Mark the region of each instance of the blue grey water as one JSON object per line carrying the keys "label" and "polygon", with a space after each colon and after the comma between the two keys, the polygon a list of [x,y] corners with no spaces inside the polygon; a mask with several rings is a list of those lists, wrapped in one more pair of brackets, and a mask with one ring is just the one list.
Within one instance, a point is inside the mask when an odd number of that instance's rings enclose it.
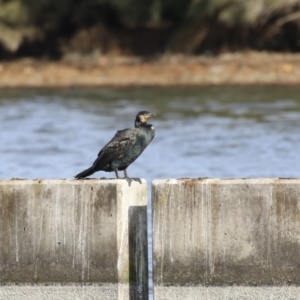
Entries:
{"label": "blue grey water", "polygon": [[[234,87],[202,88],[146,88],[71,90],[38,90],[0,91],[0,151],[1,157],[0,178],[70,178],[92,164],[102,146],[115,134],[116,130],[131,127],[137,112],[145,109],[157,113],[156,117],[151,120],[156,129],[156,137],[138,160],[127,169],[130,176],[146,178],[148,182],[155,178],[190,177],[299,177],[300,143],[299,139],[300,119],[300,88],[292,87],[256,87],[250,88]],[[115,177],[112,173],[99,172],[96,176]]]}
{"label": "blue grey water", "polygon": [[[132,127],[136,113],[141,110],[148,110],[156,113],[156,117],[151,120],[156,129],[156,137],[142,155],[127,169],[131,177],[144,177],[149,183],[156,178],[205,177],[300,177],[300,87],[293,87],[271,86],[273,87],[233,87],[155,88],[118,88],[51,90],[0,90],[0,179],[19,178],[70,178],[92,164],[99,150],[108,142],[118,129]],[[98,172],[92,177],[114,177],[113,173]]]}

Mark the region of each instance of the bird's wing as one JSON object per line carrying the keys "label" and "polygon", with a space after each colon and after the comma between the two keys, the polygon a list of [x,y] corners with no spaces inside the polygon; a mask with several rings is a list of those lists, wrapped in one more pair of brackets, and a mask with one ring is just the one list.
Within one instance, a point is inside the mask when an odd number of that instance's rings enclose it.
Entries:
{"label": "bird's wing", "polygon": [[129,148],[135,143],[138,132],[137,130],[133,129],[126,129],[118,131],[117,132],[113,138],[108,142],[98,154],[98,159],[94,162],[97,164],[97,168],[104,166],[114,160],[121,158],[124,154],[128,148]]}

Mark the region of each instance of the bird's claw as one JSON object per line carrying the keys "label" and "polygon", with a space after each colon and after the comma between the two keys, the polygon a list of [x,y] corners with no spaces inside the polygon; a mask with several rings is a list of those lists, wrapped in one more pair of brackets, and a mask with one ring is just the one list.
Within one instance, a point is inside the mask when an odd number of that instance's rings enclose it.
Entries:
{"label": "bird's claw", "polygon": [[140,178],[131,178],[125,177],[124,179],[127,181],[129,186],[131,186],[132,181],[136,181],[140,183],[141,185],[142,183],[142,182]]}
{"label": "bird's claw", "polygon": [[142,182],[140,178],[132,178],[133,180],[139,182],[141,185],[142,183]]}

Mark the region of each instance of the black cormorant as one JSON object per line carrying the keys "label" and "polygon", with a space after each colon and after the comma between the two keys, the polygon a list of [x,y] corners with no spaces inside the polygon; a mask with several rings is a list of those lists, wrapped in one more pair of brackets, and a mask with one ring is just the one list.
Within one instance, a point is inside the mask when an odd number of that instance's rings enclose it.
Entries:
{"label": "black cormorant", "polygon": [[[123,172],[130,185],[132,179],[128,177],[127,171],[127,167],[136,160],[153,139],[155,134],[155,130],[152,124],[147,124],[148,119],[156,114],[146,111],[142,111],[137,114],[134,124],[136,128],[130,129],[119,130],[115,135],[102,149],[99,153],[97,158],[91,167],[75,176],[78,179],[87,177],[98,171],[115,172],[117,178],[120,178],[118,172],[119,170]],[[138,179],[139,182],[142,182]]]}

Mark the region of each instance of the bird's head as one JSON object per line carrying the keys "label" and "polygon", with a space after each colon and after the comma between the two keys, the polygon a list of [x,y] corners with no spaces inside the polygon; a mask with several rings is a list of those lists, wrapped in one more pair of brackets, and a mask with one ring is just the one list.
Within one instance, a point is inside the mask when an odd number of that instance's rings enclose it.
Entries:
{"label": "bird's head", "polygon": [[147,122],[149,119],[150,118],[156,114],[146,111],[142,111],[138,113],[135,120],[135,127],[143,126],[147,125]]}

